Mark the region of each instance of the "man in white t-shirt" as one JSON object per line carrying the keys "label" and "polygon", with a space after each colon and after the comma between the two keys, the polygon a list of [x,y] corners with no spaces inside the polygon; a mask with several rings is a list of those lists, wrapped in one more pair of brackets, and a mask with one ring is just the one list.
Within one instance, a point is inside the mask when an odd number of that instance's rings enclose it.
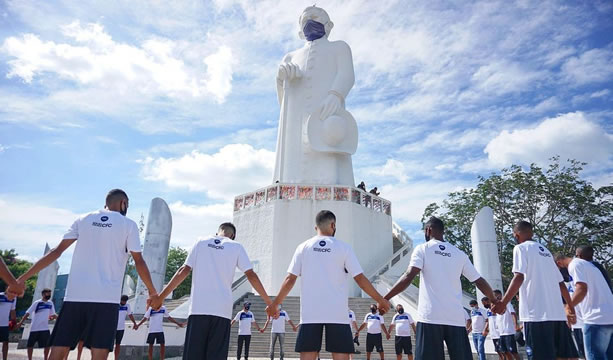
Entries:
{"label": "man in white t-shirt", "polygon": [[9,321],[16,321],[16,298],[9,299],[7,295],[3,292],[0,292],[0,341],[2,344],[2,348],[3,360],[7,360],[8,356],[9,334]]}
{"label": "man in white t-shirt", "polygon": [[572,306],[579,307],[584,324],[583,333],[586,359],[613,359],[613,296],[601,272],[595,265],[588,261],[578,258],[571,259],[566,257],[563,261],[558,260],[558,264],[562,263],[562,266],[568,267],[568,271],[574,283],[574,292],[572,296]]}
{"label": "man in white t-shirt", "polygon": [[335,238],[336,226],[336,217],[331,211],[322,210],[315,217],[317,236],[298,245],[291,261],[287,275],[275,300],[267,308],[268,316],[278,317],[278,306],[292,289],[298,277],[301,276],[301,320],[295,348],[302,360],[316,360],[321,347],[324,328],[326,333],[326,351],[331,352],[334,360],[346,360],[354,350],[351,329],[347,320],[348,298],[348,288],[347,273],[351,276],[362,289],[377,302],[382,316],[389,308],[389,302],[383,299],[364,274],[351,246]]}
{"label": "man in white t-shirt", "polygon": [[[348,309],[349,324],[353,329],[355,331],[354,336],[353,342],[358,346],[359,346],[359,339],[358,332],[359,326],[358,328],[356,317],[354,312],[350,309]],[[356,348],[354,354],[360,354],[360,353]],[[353,358],[353,354],[350,354],[349,358],[352,360]]]}
{"label": "man in white t-shirt", "polygon": [[384,354],[382,342],[382,330],[385,334],[387,339],[389,340],[390,336],[384,324],[384,317],[378,313],[377,304],[371,304],[370,309],[371,311],[365,315],[362,325],[360,326],[356,335],[365,327],[367,327],[366,348],[367,360],[370,360],[371,354],[374,348],[380,354],[380,358],[384,360]]}
{"label": "man in white t-shirt", "polygon": [[[570,297],[562,276],[555,263],[552,255],[546,247],[532,240],[533,234],[532,225],[525,221],[520,221],[513,227],[513,234],[518,243],[513,249],[513,265],[512,270],[514,275],[500,303],[493,305],[493,310],[499,313],[505,311],[507,306],[518,291],[520,295],[519,302],[519,315],[524,324],[527,351],[532,353],[533,359],[577,358],[578,356],[567,321],[571,324],[576,322],[574,307],[570,304]],[[562,299],[566,301],[566,314],[565,309]]]}
{"label": "man in white t-shirt", "polygon": [[156,308],[162,305],[164,299],[193,272],[188,322],[184,346],[183,359],[188,360],[205,358],[209,360],[216,360],[227,359],[229,346],[233,302],[232,297],[232,284],[237,268],[243,272],[255,291],[268,304],[272,303],[258,277],[244,248],[239,242],[235,241],[236,229],[232,223],[226,222],[219,226],[217,235],[200,239],[196,242],[190,251],[184,265],[178,270],[170,281],[159,295],[152,298],[151,307]]}
{"label": "man in white t-shirt", "polygon": [[76,242],[63,305],[61,311],[50,338],[51,349],[50,360],[63,360],[71,349],[75,348],[80,339],[84,340],[85,346],[91,349],[93,360],[106,359],[112,349],[116,332],[119,307],[117,300],[120,296],[128,257],[132,254],[137,272],[151,295],[156,293],[148,268],[142,257],[138,225],[126,216],[129,201],[125,191],[118,189],[110,190],[106,197],[106,208],[79,217],[65,234],[60,244],[45,255],[17,280],[23,283],[59,258],[61,254]]}
{"label": "man in white t-shirt", "polygon": [[492,340],[495,350],[498,355],[500,360],[504,360],[505,358],[504,354],[500,350],[500,336],[496,326],[497,314],[491,311],[491,303],[488,297],[482,297],[481,301],[483,306],[486,310],[487,321],[485,329],[483,332],[483,336],[487,337],[489,333]]}
{"label": "man in white t-shirt", "polygon": [[240,360],[242,352],[243,346],[244,345],[245,352],[244,359],[248,360],[249,354],[249,350],[251,339],[251,328],[254,324],[258,330],[258,331],[263,332],[263,330],[257,323],[253,314],[250,310],[251,303],[247,302],[244,305],[243,310],[239,311],[229,325],[231,326],[238,321],[238,333],[237,356],[236,355],[237,360]]}
{"label": "man in white t-shirt", "polygon": [[486,337],[483,335],[486,325],[487,318],[485,310],[479,307],[477,300],[471,300],[469,304],[471,308],[471,314],[470,312],[472,329],[471,333],[475,349],[477,352],[479,360],[485,360],[485,351],[484,346]]}
{"label": "man in white t-shirt", "polygon": [[51,289],[43,289],[41,293],[42,298],[33,302],[24,315],[16,327],[20,328],[26,319],[30,316],[32,317],[30,331],[27,343],[27,349],[28,359],[32,360],[34,346],[37,344],[37,348],[44,348],[44,358],[47,360],[50,348],[49,347],[49,340],[50,336],[49,325],[49,320],[55,320],[57,316],[53,302],[51,300]]}
{"label": "man in white t-shirt", "polygon": [[264,332],[267,327],[269,323],[272,323],[271,332],[271,338],[269,352],[270,359],[273,360],[274,358],[274,348],[277,341],[279,341],[280,353],[280,359],[283,360],[284,358],[285,325],[286,321],[290,324],[294,332],[298,331],[297,330],[297,326],[294,325],[290,318],[288,313],[282,309],[282,305],[280,303],[279,308],[279,316],[276,320],[272,317],[268,316],[265,324],[261,332]]}
{"label": "man in white t-shirt", "polygon": [[411,327],[416,334],[416,329],[415,322],[409,313],[405,311],[402,304],[396,304],[396,312],[391,321],[388,331],[390,334],[395,327],[395,351],[397,360],[401,360],[403,351],[407,356],[407,360],[413,360],[413,356],[411,338]]}
{"label": "man in white t-shirt", "polygon": [[148,336],[146,342],[148,345],[148,359],[153,360],[153,348],[155,343],[160,344],[160,359],[163,360],[165,357],[165,339],[163,326],[163,322],[165,318],[172,322],[181,328],[185,326],[185,324],[179,322],[172,318],[163,304],[158,310],[149,307],[141,320],[134,328],[136,331],[145,321],[149,320]]}
{"label": "man in white t-shirt", "polygon": [[[519,331],[519,327],[516,313],[512,304],[508,303],[504,313],[496,317],[496,327],[500,336],[500,352],[503,353],[508,360],[519,360],[520,358],[517,347],[517,343],[515,337],[516,332]],[[498,300],[502,300],[502,292],[497,289],[493,291]]]}
{"label": "man in white t-shirt", "polygon": [[443,240],[444,228],[443,222],[435,217],[431,217],[425,225],[424,229],[426,242],[415,247],[407,271],[387,294],[384,299],[390,299],[406,289],[421,271],[420,279],[415,358],[420,359],[442,359],[445,355],[444,343],[446,344],[450,357],[454,359],[472,359],[472,353],[465,326],[466,321],[463,315],[461,277],[462,275],[475,284],[485,296],[493,299],[494,295],[490,286],[477,272],[467,255],[456,247]]}
{"label": "man in white t-shirt", "polygon": [[133,323],[133,327],[137,328],[137,324],[133,315],[132,309],[128,303],[128,295],[122,295],[120,300],[118,318],[118,322],[116,334],[115,339],[115,349],[114,347],[115,360],[118,360],[119,358],[121,348],[121,344],[124,334],[126,317],[128,316]]}

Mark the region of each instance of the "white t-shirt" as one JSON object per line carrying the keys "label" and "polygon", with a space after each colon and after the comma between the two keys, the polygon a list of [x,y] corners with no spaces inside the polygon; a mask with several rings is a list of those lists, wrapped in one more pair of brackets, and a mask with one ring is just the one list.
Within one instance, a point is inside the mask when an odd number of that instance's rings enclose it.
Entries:
{"label": "white t-shirt", "polygon": [[239,311],[233,320],[238,322],[238,335],[251,335],[251,328],[252,324],[255,320],[253,313],[250,311],[244,312],[246,311]]}
{"label": "white t-shirt", "polygon": [[184,264],[192,268],[191,302],[189,308],[189,315],[212,315],[232,319],[232,285],[236,267],[243,272],[252,269],[252,265],[244,248],[241,244],[228,238],[220,236],[215,236],[198,240],[191,250]]}
{"label": "white t-shirt", "polygon": [[77,239],[74,251],[64,300],[75,302],[117,303],[117,299],[121,297],[121,292],[126,264],[130,252],[141,252],[141,247],[138,228],[135,222],[115,211],[100,210],[82,216],[74,222],[68,232],[64,234],[63,239]]}
{"label": "white t-shirt", "polygon": [[509,303],[504,314],[497,316],[496,321],[497,321],[496,326],[500,335],[501,336],[514,335],[516,332],[514,320],[512,314],[516,314],[513,305],[510,303]]}
{"label": "white t-shirt", "polygon": [[285,333],[285,322],[290,320],[290,318],[288,314],[283,310],[281,310],[277,319],[272,318],[272,325],[271,332],[274,333]]}
{"label": "white t-shirt", "polygon": [[414,250],[412,254],[409,267],[415,267],[421,269],[417,321],[426,323],[466,327],[466,322],[461,312],[465,312],[462,305],[462,290],[460,276],[464,275],[472,283],[481,277],[466,254],[451,244],[443,241],[432,239],[425,243],[418,245]]}
{"label": "white t-shirt", "polygon": [[[583,329],[584,321],[583,323],[582,316],[580,306],[576,306],[575,309],[576,319],[576,323],[572,325],[572,329]],[[565,283],[567,287],[569,293],[571,297],[571,299],[575,290],[575,287],[572,276],[570,276],[570,281]]]}
{"label": "white t-shirt", "polygon": [[490,335],[492,339],[499,339],[500,335],[497,328],[497,314],[493,313],[492,311],[488,309],[487,311],[488,323],[489,335]]}
{"label": "white t-shirt", "polygon": [[529,240],[515,246],[513,252],[513,262],[512,273],[520,273],[524,275],[524,280],[520,288],[519,317],[523,322],[560,321],[566,321],[566,317],[560,292],[559,283],[563,281],[563,277],[557,267],[549,250],[542,245],[534,241]]}
{"label": "white t-shirt", "polygon": [[169,313],[166,309],[164,305],[158,310],[154,310],[149,307],[144,315],[144,317],[149,319],[149,328],[148,333],[158,333],[163,332],[163,319],[170,317]]}
{"label": "white t-shirt", "polygon": [[580,282],[587,284],[587,293],[584,299],[578,305],[585,324],[602,325],[613,325],[613,295],[600,271],[591,262],[576,258],[570,262],[568,270],[573,279],[575,285]]}
{"label": "white t-shirt", "polygon": [[[362,269],[351,246],[333,237],[316,236],[298,245],[288,269],[289,273],[301,277],[301,323],[328,323],[347,324],[348,294],[348,283],[347,274],[351,275],[352,278],[362,273]],[[321,305],[325,299],[325,306]]]}
{"label": "white t-shirt", "polygon": [[31,319],[31,332],[42,331],[48,331],[49,329],[48,323],[49,317],[56,314],[54,305],[52,301],[44,301],[40,299],[32,303],[26,312],[28,313]]}
{"label": "white t-shirt", "polygon": [[383,316],[382,316],[377,313],[375,314],[370,313],[366,314],[364,319],[364,323],[367,323],[367,332],[371,334],[380,334],[382,330],[380,325],[384,324],[384,320]]}
{"label": "white t-shirt", "polygon": [[11,310],[15,310],[16,306],[16,299],[8,300],[4,292],[0,292],[0,327],[7,327],[9,323],[10,315]]}
{"label": "white t-shirt", "polygon": [[484,331],[485,327],[485,323],[487,319],[485,310],[480,308],[476,308],[476,309],[471,307],[471,314],[470,314],[472,325],[472,333],[481,333]]}
{"label": "white t-shirt", "polygon": [[411,324],[415,323],[413,319],[409,313],[405,311],[403,314],[395,314],[390,322],[395,325],[395,336],[401,336],[405,337],[407,336],[411,336]]}
{"label": "white t-shirt", "polygon": [[350,309],[348,314],[349,316],[349,324],[351,325],[355,322],[357,322],[355,315],[355,313],[351,310]]}
{"label": "white t-shirt", "polygon": [[127,316],[133,314],[133,313],[129,304],[127,303],[124,305],[119,305],[118,319],[118,323],[117,330],[125,330],[125,321]]}

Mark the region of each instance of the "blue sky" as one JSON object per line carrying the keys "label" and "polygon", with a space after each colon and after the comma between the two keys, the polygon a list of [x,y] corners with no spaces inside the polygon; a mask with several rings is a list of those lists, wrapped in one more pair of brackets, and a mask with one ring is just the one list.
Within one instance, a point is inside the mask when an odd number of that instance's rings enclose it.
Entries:
{"label": "blue sky", "polygon": [[[0,3],[0,169],[0,248],[14,248],[31,260],[41,256],[45,241],[53,245],[78,214],[102,207],[105,193],[112,187],[123,187],[131,196],[130,216],[136,220],[147,210],[150,199],[159,195],[170,204],[174,222],[172,245],[188,247],[198,235],[211,234],[219,222],[230,219],[232,196],[266,185],[271,181],[279,110],[274,81],[277,65],[285,53],[303,45],[297,34],[298,17],[309,1],[246,1],[218,0],[162,2],[138,1],[85,3],[70,1],[5,1]],[[549,157],[575,158],[591,163],[583,175],[598,186],[613,182],[613,4],[608,1],[571,2],[551,1],[424,2],[400,1],[325,1],[317,4],[326,9],[335,25],[329,39],[346,41],[352,48],[357,82],[347,99],[347,107],[358,121],[360,141],[354,160],[355,178],[382,189],[382,195],[393,202],[393,217],[413,237],[421,240],[419,220],[426,204],[443,199],[449,191],[475,186],[478,177],[512,164],[546,163]],[[61,272],[68,272],[69,256],[62,256]]]}

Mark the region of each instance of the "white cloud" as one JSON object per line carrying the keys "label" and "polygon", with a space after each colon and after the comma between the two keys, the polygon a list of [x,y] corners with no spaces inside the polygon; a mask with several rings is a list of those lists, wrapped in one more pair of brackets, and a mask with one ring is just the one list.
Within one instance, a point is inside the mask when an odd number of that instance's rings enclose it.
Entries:
{"label": "white cloud", "polygon": [[33,34],[26,34],[20,37],[8,37],[3,43],[0,49],[10,57],[8,77],[18,77],[27,83],[31,83],[35,77],[47,73],[53,73],[61,78],[73,81],[80,85],[106,89],[116,92],[127,94],[137,91],[148,95],[160,95],[174,97],[200,97],[211,94],[219,103],[223,102],[231,90],[232,70],[232,53],[229,47],[223,46],[203,60],[207,67],[206,72],[204,66],[191,66],[177,55],[181,49],[178,43],[172,40],[163,38],[151,38],[145,41],[139,46],[114,41],[101,24],[93,23],[82,25],[76,21],[63,27],[63,34],[72,43],[41,40],[40,36]]}
{"label": "white cloud", "polygon": [[405,167],[403,163],[397,160],[393,159],[388,159],[384,165],[380,170],[380,174],[385,177],[391,177],[395,178],[399,181],[404,183],[408,180],[408,176],[407,176]]}
{"label": "white cloud", "polygon": [[169,203],[173,221],[173,226],[171,238],[171,246],[178,246],[188,248],[192,246],[197,238],[215,234],[219,225],[224,222],[228,221],[232,221],[232,201],[218,204],[202,205],[192,205],[186,204],[180,201]]}
{"label": "white cloud", "polygon": [[510,131],[504,130],[489,142],[484,150],[490,163],[496,166],[507,166],[514,163],[527,164],[534,162],[539,163],[546,163],[549,158],[557,154],[563,159],[571,158],[591,163],[607,163],[613,155],[613,134],[608,133],[596,123],[591,121],[581,112],[561,114],[554,118],[546,119],[536,126],[531,128],[522,128]]}
{"label": "white cloud", "polygon": [[473,74],[472,79],[480,90],[488,93],[492,92],[499,96],[507,93],[524,91],[532,85],[532,83],[541,79],[546,75],[540,72],[525,69],[519,64],[506,61],[497,62],[483,65]]}
{"label": "white cloud", "polygon": [[597,48],[588,50],[578,56],[569,58],[562,66],[562,72],[566,79],[571,82],[578,85],[593,83],[605,82],[609,80],[613,77],[613,50],[609,49],[601,49]]}
{"label": "white cloud", "polygon": [[147,180],[164,182],[168,186],[172,188],[186,189],[190,191],[205,192],[210,198],[228,200],[239,194],[262,187],[271,182],[275,156],[273,152],[262,149],[254,149],[251,145],[243,144],[231,144],[223,147],[217,153],[207,154],[195,150],[180,157],[168,158],[161,157],[155,158],[149,157],[143,161],[143,173]]}

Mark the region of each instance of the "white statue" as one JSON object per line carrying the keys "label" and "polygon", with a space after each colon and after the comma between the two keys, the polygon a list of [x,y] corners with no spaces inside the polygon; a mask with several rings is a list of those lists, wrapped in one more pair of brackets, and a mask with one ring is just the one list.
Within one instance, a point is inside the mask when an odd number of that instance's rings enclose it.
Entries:
{"label": "white statue", "polygon": [[354,83],[354,70],[350,47],[343,41],[329,41],[328,37],[333,26],[328,15],[323,9],[313,6],[305,9],[299,19],[300,30],[299,37],[307,41],[303,47],[285,55],[279,68],[277,76],[277,95],[281,106],[274,178],[274,182],[288,183],[327,184],[355,186],[351,158],[357,148],[358,133],[356,123],[350,113],[345,110],[345,99]]}

